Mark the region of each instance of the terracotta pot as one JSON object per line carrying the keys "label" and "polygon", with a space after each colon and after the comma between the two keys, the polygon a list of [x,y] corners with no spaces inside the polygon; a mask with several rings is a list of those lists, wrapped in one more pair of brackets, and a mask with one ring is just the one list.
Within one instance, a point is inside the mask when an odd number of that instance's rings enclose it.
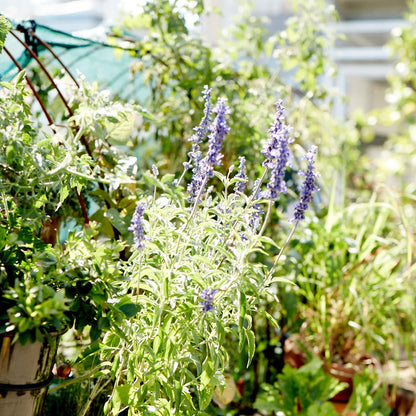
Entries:
{"label": "terracotta pot", "polygon": [[349,411],[345,413],[346,408],[348,404],[348,402],[346,402],[331,400],[331,402],[333,405],[335,409],[335,410],[338,414],[342,414],[345,416],[356,416],[356,412],[352,411]]}
{"label": "terracotta pot", "polygon": [[18,342],[11,344],[14,334],[4,334],[0,335],[1,354],[0,357],[0,416],[36,416],[40,415],[44,400],[47,392],[48,386],[53,379],[52,370],[58,344],[58,334],[55,333],[51,335],[51,342],[44,338],[43,342],[28,343],[23,346]]}
{"label": "terracotta pot", "polygon": [[353,390],[353,379],[356,372],[353,368],[344,366],[345,365],[341,365],[334,363],[329,364],[324,363],[324,368],[326,372],[332,376],[340,381],[349,384],[346,388],[334,396],[331,400],[342,402],[348,402],[352,394]]}

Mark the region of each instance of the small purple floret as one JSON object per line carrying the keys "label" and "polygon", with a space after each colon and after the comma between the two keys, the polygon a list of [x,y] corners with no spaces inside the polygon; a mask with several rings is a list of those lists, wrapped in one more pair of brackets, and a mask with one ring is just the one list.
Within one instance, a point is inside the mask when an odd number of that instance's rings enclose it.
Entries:
{"label": "small purple floret", "polygon": [[200,302],[202,306],[202,311],[205,313],[213,310],[214,309],[213,302],[215,294],[219,291],[217,289],[207,288],[202,292],[200,296],[202,300],[204,301]]}

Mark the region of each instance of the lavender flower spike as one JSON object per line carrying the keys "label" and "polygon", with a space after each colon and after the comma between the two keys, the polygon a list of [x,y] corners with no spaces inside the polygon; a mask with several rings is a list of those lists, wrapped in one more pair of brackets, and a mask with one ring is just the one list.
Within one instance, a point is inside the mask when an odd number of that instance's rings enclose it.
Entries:
{"label": "lavender flower spike", "polygon": [[149,239],[148,237],[144,235],[144,229],[143,220],[144,212],[147,207],[145,202],[142,201],[137,204],[135,212],[132,218],[130,227],[127,230],[133,232],[135,245],[138,250],[142,250],[145,246],[145,241]]}
{"label": "lavender flower spike", "polygon": [[239,166],[239,170],[235,177],[241,179],[242,181],[237,182],[234,188],[236,192],[243,192],[245,188],[247,179],[248,179],[246,172],[246,163],[245,165],[246,160],[244,156],[240,156],[239,159],[240,162]]}
{"label": "lavender flower spike", "polygon": [[211,103],[211,93],[212,89],[209,89],[207,85],[204,85],[203,96],[205,102],[204,109],[204,115],[199,125],[194,128],[195,133],[187,140],[192,142],[192,150],[188,154],[189,158],[189,162],[184,162],[184,168],[189,169],[193,166],[197,171],[200,160],[201,160],[202,156],[199,145],[203,140],[207,133],[210,121],[210,116],[212,104]]}
{"label": "lavender flower spike", "polygon": [[271,174],[269,182],[267,185],[268,190],[261,196],[271,200],[277,200],[280,193],[287,193],[287,187],[284,179],[287,165],[289,164],[290,153],[288,145],[294,141],[289,136],[291,129],[292,128],[284,123],[284,108],[280,99],[276,105],[276,111],[275,120],[269,129],[270,137],[269,141],[266,143],[261,152],[266,157],[262,165],[271,170]]}
{"label": "lavender flower spike", "polygon": [[307,159],[308,168],[306,172],[300,170],[300,175],[305,176],[305,180],[300,188],[300,195],[299,200],[294,209],[294,216],[289,222],[296,222],[305,219],[304,213],[308,208],[309,204],[312,200],[314,190],[315,191],[319,191],[319,189],[315,182],[317,177],[319,177],[319,173],[314,171],[314,164],[315,162],[314,157],[317,152],[317,146],[312,146],[305,156],[306,161]]}
{"label": "lavender flower spike", "polygon": [[230,113],[229,107],[225,105],[226,100],[222,98],[219,98],[215,107],[213,110],[217,115],[212,124],[209,128],[211,132],[208,143],[209,145],[208,151],[206,156],[203,160],[205,172],[209,177],[213,177],[213,166],[222,164],[221,160],[223,156],[220,152],[222,148],[224,137],[229,133],[230,129],[227,124],[225,116]]}
{"label": "lavender flower spike", "polygon": [[230,130],[227,124],[225,116],[230,113],[230,109],[225,104],[225,99],[219,98],[215,107],[213,110],[217,115],[209,128],[211,132],[209,136],[207,156],[199,162],[198,169],[194,169],[192,180],[187,189],[189,196],[188,200],[192,203],[196,202],[197,195],[200,193],[202,187],[206,185],[208,179],[214,176],[213,171],[214,170],[213,165],[221,165],[221,160],[223,156],[220,152],[223,142],[225,136]]}
{"label": "lavender flower spike", "polygon": [[200,296],[202,300],[204,301],[200,302],[202,306],[202,311],[205,313],[214,310],[213,303],[214,298],[215,294],[219,291],[217,289],[207,288],[202,292]]}
{"label": "lavender flower spike", "polygon": [[200,144],[205,136],[208,130],[210,119],[210,114],[212,105],[211,102],[211,93],[212,89],[209,89],[207,85],[204,85],[203,96],[205,102],[204,109],[204,116],[198,126],[194,128],[195,134],[188,140],[196,144]]}

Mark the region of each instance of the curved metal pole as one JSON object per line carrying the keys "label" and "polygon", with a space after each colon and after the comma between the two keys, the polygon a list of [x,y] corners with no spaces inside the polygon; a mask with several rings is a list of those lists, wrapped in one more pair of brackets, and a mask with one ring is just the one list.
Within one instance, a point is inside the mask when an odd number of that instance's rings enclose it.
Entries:
{"label": "curved metal pole", "polygon": [[48,71],[40,60],[30,47],[30,46],[11,30],[10,32],[12,36],[14,36],[24,47],[36,61],[56,90],[61,99],[65,106],[70,116],[73,116],[73,113],[66,100],[58,87],[52,77],[49,73]]}
{"label": "curved metal pole", "polygon": [[[56,134],[56,130],[52,127],[54,124],[50,115],[46,109],[44,104],[36,90],[34,86],[30,80],[26,74],[25,78],[29,86],[40,105],[47,119],[49,124],[54,132]],[[13,62],[15,66],[20,70],[18,71],[23,71],[22,67],[5,46],[3,46],[3,49]]]}
{"label": "curved metal pole", "polygon": [[42,40],[33,30],[29,29],[31,35],[43,45],[53,56],[61,65],[64,69],[65,71],[71,78],[74,82],[77,87],[79,87],[79,84],[68,68],[61,60],[58,56],[53,50],[48,43]]}

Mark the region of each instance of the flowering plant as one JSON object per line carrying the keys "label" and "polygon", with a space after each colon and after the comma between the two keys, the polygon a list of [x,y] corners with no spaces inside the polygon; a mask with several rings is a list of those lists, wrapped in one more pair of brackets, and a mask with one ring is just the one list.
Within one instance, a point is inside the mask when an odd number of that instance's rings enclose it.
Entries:
{"label": "flowering plant", "polygon": [[[245,160],[240,156],[238,173],[233,176],[234,166],[230,167],[226,175],[214,170],[222,162],[221,146],[229,131],[226,117],[230,110],[221,97],[211,111],[211,90],[204,88],[205,107],[204,116],[191,139],[192,148],[183,173],[177,180],[173,175],[158,176],[157,168],[143,177],[143,183],[150,187],[142,191],[129,228],[134,235],[134,250],[125,265],[125,291],[137,305],[137,313],[122,329],[107,333],[100,352],[103,363],[101,382],[105,380],[104,375],[109,372],[114,381],[114,389],[104,411],[114,416],[127,407],[130,415],[207,414],[213,398],[224,404],[223,391],[233,385],[226,373],[229,369],[230,357],[236,348],[249,366],[255,352],[255,337],[252,326],[253,318],[256,312],[263,313],[273,322],[274,317],[258,308],[261,299],[275,295],[272,284],[283,279],[275,275],[275,268],[287,243],[305,212],[317,187],[313,159],[316,149],[312,148],[307,154],[308,166],[291,222],[293,226],[285,243],[281,247],[270,238],[263,235],[273,202],[287,191],[284,175],[290,159],[290,128],[285,124],[283,103],[278,102],[275,119],[269,131],[270,137],[262,150],[265,157],[263,176],[254,182],[251,192],[244,194],[249,181],[245,169]],[[257,260],[257,255],[266,255],[270,249],[277,253],[273,262],[266,264]],[[204,158],[200,147],[208,133],[208,148]],[[192,170],[192,177],[185,190],[183,182],[188,170]],[[269,203],[268,214],[263,218],[262,203]],[[208,185],[214,178],[219,191]]]}

